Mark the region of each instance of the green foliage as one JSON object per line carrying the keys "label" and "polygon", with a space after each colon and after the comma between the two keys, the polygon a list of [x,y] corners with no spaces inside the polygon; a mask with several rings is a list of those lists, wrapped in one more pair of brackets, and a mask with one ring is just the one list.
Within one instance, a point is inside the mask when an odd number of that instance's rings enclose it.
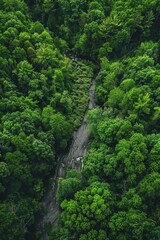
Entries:
{"label": "green foliage", "polygon": [[[88,187],[83,191],[78,192],[74,195],[74,199],[69,201],[65,200],[62,202],[61,207],[63,211],[61,215],[61,220],[64,226],[64,229],[68,228],[71,233],[75,235],[76,238],[81,239],[85,239],[93,234],[94,240],[97,235],[99,240],[101,235],[103,240],[107,235],[105,231],[105,224],[106,218],[110,218],[109,217],[112,212],[112,210],[114,203],[114,198],[111,192],[108,187],[108,185],[104,183],[94,182]],[[94,231],[95,227],[97,228],[99,226],[100,231]],[[84,233],[82,235],[82,228]]]}
{"label": "green foliage", "polygon": [[15,212],[8,203],[1,203],[0,206],[0,229],[1,239],[4,240],[7,238],[9,240],[16,239],[20,240],[23,239],[23,236],[21,232],[20,225],[18,223],[18,218]]}
{"label": "green foliage", "polygon": [[58,182],[58,186],[57,195],[56,194],[57,201],[62,202],[62,200],[66,199],[70,199],[74,194],[75,192],[82,188],[82,177],[80,173],[75,170],[71,170],[67,172],[66,178],[59,178]]}
{"label": "green foliage", "polygon": [[91,82],[91,80],[93,77],[93,67],[91,63],[90,62],[74,61],[74,67],[75,79],[72,87],[71,96],[72,101],[73,105],[72,104],[73,109],[73,113],[71,115],[71,119],[74,123],[77,128],[80,124],[83,118],[85,112],[88,106],[88,102],[89,98],[88,93]]}
{"label": "green foliage", "polygon": [[109,224],[110,230],[111,228],[112,235],[116,240],[121,239],[126,239],[131,237],[131,238],[136,240],[141,239],[146,239],[150,232],[150,228],[151,230],[154,226],[154,222],[150,219],[147,219],[147,218],[146,214],[137,210],[133,210],[131,209],[127,212],[119,212],[114,214],[110,220]]}
{"label": "green foliage", "polygon": [[57,155],[67,149],[73,132],[80,125],[88,105],[88,89],[96,71],[96,85],[95,98],[97,107],[88,113],[89,129],[91,133],[92,139],[88,152],[84,160],[84,167],[81,174],[70,170],[64,178],[59,180],[57,199],[61,204],[61,214],[57,230],[52,234],[51,239],[105,240],[109,239],[122,240],[134,239],[141,240],[155,240],[160,239],[160,210],[158,202],[159,198],[160,172],[160,137],[159,133],[160,115],[160,76],[159,37],[160,9],[158,0],[111,0],[107,1],[73,0],[25,0],[0,0],[0,47],[1,51],[0,60],[0,144],[1,148],[0,157],[0,235],[2,240],[22,239],[35,239],[34,234],[28,232],[32,232],[36,216],[41,207],[40,202],[44,194],[48,178],[54,173],[57,162]]}

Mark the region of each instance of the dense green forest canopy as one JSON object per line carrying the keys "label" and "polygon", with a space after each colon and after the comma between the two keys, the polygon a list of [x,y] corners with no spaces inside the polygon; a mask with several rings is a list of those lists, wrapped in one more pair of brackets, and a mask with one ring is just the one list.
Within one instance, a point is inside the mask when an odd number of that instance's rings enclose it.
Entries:
{"label": "dense green forest canopy", "polygon": [[[41,209],[41,201],[49,181],[50,177],[54,175],[58,154],[67,150],[72,138],[73,131],[79,127],[88,103],[88,90],[95,70],[97,75],[95,97],[97,107],[88,113],[89,128],[93,136],[84,163],[84,167],[81,173],[69,171],[64,179],[60,179],[57,196],[61,209],[58,228],[54,232],[50,231],[50,239],[65,240],[77,239],[84,240],[160,240],[160,208],[159,204],[160,186],[160,75],[160,7],[159,0],[110,0],[106,1],[74,0],[0,0],[0,10],[0,128],[0,239],[7,240],[40,239],[41,233],[35,229],[37,215]],[[79,57],[73,59],[72,54]]]}

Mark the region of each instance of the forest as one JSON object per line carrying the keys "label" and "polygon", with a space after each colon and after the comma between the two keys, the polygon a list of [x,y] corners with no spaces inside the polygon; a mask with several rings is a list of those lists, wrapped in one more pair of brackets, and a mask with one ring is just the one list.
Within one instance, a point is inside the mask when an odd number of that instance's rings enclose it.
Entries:
{"label": "forest", "polygon": [[37,227],[37,223],[42,207],[42,200],[55,173],[59,155],[67,151],[71,143],[73,134],[80,125],[88,105],[88,92],[92,79],[96,76],[96,84],[95,97],[96,107],[88,112],[89,130],[91,134],[91,138],[87,153],[84,159],[84,166],[81,172],[68,170],[65,178],[59,180],[58,190],[56,197],[61,211],[57,227],[54,231],[48,226],[49,240],[160,240],[160,207],[159,203],[160,191],[160,46],[160,4],[158,0],[17,0],[0,0],[0,7],[0,147],[0,240],[41,240],[42,232]]}

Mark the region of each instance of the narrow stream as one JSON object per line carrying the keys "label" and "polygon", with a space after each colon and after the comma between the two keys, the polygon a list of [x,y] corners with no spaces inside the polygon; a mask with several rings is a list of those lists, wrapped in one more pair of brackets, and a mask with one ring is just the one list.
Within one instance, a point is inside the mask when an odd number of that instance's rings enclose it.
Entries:
{"label": "narrow stream", "polygon": [[65,175],[66,169],[71,168],[78,169],[76,170],[81,170],[83,167],[83,159],[87,151],[88,143],[89,145],[90,134],[88,128],[87,115],[88,109],[91,109],[95,107],[94,98],[96,80],[96,77],[94,77],[89,90],[89,98],[88,107],[85,114],[81,125],[77,131],[73,133],[73,139],[71,145],[67,154],[60,156],[57,162],[59,163],[54,177],[52,180],[52,186],[48,191],[43,201],[43,210],[44,208],[43,216],[38,225],[41,230],[43,234],[40,240],[49,240],[49,239],[45,226],[48,222],[51,226],[53,230],[57,225],[57,222],[60,210],[55,198],[58,182],[58,178],[60,177],[64,177]]}

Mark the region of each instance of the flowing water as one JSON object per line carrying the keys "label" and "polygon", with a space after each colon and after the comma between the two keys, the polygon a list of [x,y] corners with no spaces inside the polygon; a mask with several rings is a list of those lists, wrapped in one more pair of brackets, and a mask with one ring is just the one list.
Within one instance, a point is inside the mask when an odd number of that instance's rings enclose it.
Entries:
{"label": "flowing water", "polygon": [[60,210],[55,198],[58,182],[58,178],[60,177],[64,177],[66,172],[66,169],[71,168],[72,168],[76,169],[80,171],[83,167],[83,159],[86,153],[87,149],[89,143],[90,135],[88,128],[87,113],[89,108],[90,109],[91,109],[95,107],[94,99],[95,87],[95,77],[94,77],[89,90],[89,98],[88,107],[85,114],[81,125],[77,131],[73,133],[73,139],[71,145],[67,154],[63,155],[58,158],[58,164],[54,178],[52,180],[52,185],[50,189],[48,191],[43,201],[43,215],[38,225],[43,234],[42,235],[41,240],[49,240],[49,238],[47,232],[45,228],[46,223],[49,223],[53,230],[57,225],[57,222]]}

